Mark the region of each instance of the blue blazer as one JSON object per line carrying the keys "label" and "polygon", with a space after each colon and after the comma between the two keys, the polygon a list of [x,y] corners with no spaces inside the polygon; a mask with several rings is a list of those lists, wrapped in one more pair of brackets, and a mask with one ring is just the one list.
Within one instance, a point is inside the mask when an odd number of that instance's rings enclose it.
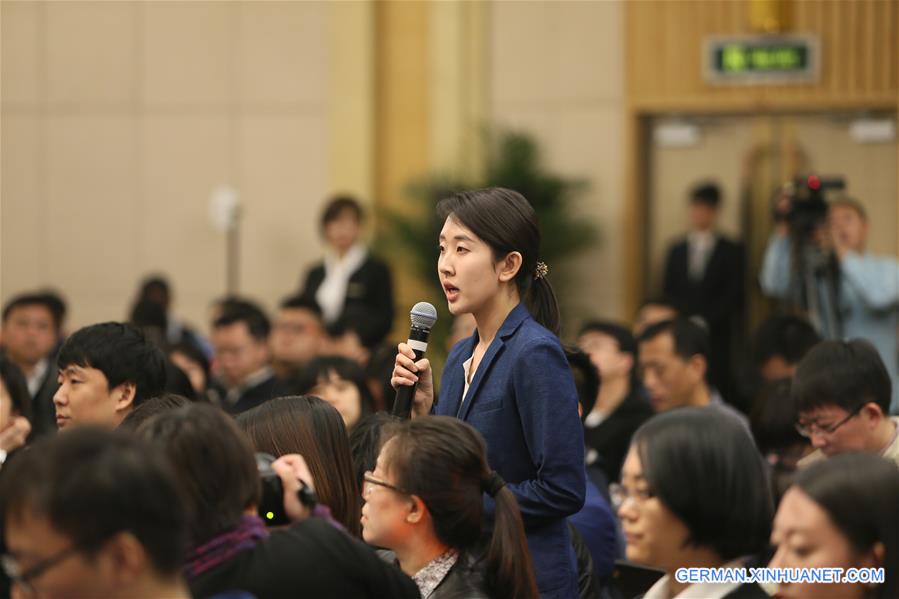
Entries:
{"label": "blue blazer", "polygon": [[[558,337],[535,322],[523,304],[518,304],[506,318],[478,367],[464,402],[462,397],[465,384],[463,362],[471,357],[478,340],[477,334],[456,344],[450,352],[441,381],[441,390],[433,412],[439,415],[455,416],[474,426],[486,440],[489,464],[505,481],[517,500],[523,518],[541,597],[577,597],[577,571],[576,560],[565,518],[579,511],[585,501],[585,476],[583,431],[577,408],[577,395],[570,369]],[[491,518],[495,504],[488,498],[486,508]]]}

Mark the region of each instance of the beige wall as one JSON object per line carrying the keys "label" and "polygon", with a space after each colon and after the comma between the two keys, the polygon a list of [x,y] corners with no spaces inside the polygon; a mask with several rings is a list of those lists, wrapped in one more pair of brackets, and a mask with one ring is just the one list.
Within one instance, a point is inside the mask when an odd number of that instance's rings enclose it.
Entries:
{"label": "beige wall", "polygon": [[623,289],[625,266],[623,261],[624,239],[620,224],[624,217],[624,88],[623,2],[618,1],[601,2],[495,2],[491,4],[488,20],[488,96],[489,114],[496,123],[532,132],[540,143],[548,166],[558,173],[587,179],[591,187],[578,208],[581,214],[599,224],[603,241],[579,260],[577,295],[569,304],[575,313],[566,315],[568,334],[584,317],[599,316],[615,318],[626,318]]}
{"label": "beige wall", "polygon": [[301,271],[320,255],[316,223],[321,199],[338,188],[354,191],[370,202],[371,83],[369,3],[334,6],[323,2],[95,2],[49,3],[3,1],[0,5],[2,28],[2,188],[0,192],[0,299],[36,286],[54,286],[70,299],[71,326],[124,317],[140,276],[153,270],[168,273],[175,287],[177,311],[204,328],[207,302],[225,290],[224,236],[211,228],[207,208],[210,191],[223,184],[237,188],[245,205],[240,287],[270,307],[297,286]]}

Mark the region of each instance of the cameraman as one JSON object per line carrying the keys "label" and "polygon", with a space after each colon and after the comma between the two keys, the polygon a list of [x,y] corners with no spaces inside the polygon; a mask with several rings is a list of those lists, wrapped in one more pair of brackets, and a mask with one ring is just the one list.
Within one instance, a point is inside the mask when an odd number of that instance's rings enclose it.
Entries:
{"label": "cameraman", "polygon": [[[874,256],[865,252],[869,224],[864,208],[855,200],[844,196],[829,203],[824,220],[808,233],[809,241],[825,259],[836,265],[834,277],[815,277],[817,299],[822,302],[822,313],[829,312],[837,316],[839,327],[833,327],[828,319],[819,319],[814,323],[825,338],[864,338],[876,347],[890,374],[893,389],[891,407],[891,413],[899,413],[899,379],[897,375],[897,309],[899,305],[899,263],[894,257]],[[765,251],[760,279],[763,292],[771,297],[789,301],[796,283],[795,253],[791,246],[797,233],[790,215],[793,208],[793,198],[782,196],[777,207],[778,223]],[[834,293],[825,288],[833,283]]]}

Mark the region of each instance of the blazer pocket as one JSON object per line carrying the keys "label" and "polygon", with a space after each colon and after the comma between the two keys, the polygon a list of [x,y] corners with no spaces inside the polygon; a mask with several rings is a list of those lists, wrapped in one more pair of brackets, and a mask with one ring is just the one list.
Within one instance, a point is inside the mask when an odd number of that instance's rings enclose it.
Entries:
{"label": "blazer pocket", "polygon": [[482,413],[494,412],[503,409],[503,399],[501,398],[496,399],[483,401],[477,401],[472,407],[472,413]]}

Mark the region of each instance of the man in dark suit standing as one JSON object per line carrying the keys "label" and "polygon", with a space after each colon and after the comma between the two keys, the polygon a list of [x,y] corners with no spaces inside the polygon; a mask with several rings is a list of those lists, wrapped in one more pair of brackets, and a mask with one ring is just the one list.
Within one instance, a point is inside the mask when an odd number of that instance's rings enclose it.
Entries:
{"label": "man in dark suit standing", "polygon": [[667,256],[663,285],[664,295],[672,301],[683,316],[699,315],[705,320],[709,328],[710,355],[709,366],[709,381],[726,397],[733,397],[731,353],[732,338],[743,310],[745,258],[742,245],[725,237],[715,230],[722,195],[716,183],[702,183],[691,189],[689,204],[690,230],[686,237],[671,246]]}

